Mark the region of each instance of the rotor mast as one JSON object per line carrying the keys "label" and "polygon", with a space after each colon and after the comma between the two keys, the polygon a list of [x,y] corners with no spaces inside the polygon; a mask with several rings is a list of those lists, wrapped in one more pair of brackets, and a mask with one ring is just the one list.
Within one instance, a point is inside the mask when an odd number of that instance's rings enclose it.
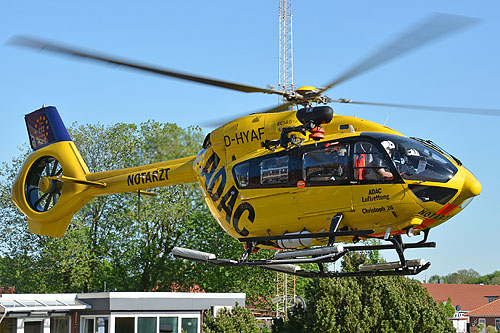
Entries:
{"label": "rotor mast", "polygon": [[[279,76],[278,89],[282,91],[293,91],[293,55],[292,32],[292,0],[279,0]],[[284,97],[280,95],[279,100],[279,105],[283,105],[286,101]]]}

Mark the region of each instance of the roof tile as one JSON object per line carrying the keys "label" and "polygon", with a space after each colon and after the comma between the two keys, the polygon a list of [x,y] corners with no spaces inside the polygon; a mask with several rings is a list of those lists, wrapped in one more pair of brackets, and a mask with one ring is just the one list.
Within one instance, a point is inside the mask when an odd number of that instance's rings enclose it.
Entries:
{"label": "roof tile", "polygon": [[496,300],[480,307],[466,314],[468,316],[496,316],[500,317],[500,298]]}
{"label": "roof tile", "polygon": [[423,285],[428,291],[431,296],[438,302],[442,302],[447,301],[448,297],[451,297],[451,304],[455,307],[459,304],[462,311],[471,311],[487,304],[488,301],[487,296],[500,296],[500,285],[482,285],[460,284],[424,284]]}

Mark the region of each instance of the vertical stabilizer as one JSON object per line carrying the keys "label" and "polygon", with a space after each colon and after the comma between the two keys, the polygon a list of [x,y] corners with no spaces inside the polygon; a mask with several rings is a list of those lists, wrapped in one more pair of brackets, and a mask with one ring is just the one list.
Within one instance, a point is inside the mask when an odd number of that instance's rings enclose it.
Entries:
{"label": "vertical stabilizer", "polygon": [[66,141],[72,141],[61,118],[55,106],[45,106],[24,116],[32,149],[35,150],[55,142]]}

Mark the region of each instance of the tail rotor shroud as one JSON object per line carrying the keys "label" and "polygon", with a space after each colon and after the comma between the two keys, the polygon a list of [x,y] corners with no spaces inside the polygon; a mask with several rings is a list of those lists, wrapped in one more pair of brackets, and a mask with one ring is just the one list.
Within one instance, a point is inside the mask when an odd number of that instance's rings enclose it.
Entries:
{"label": "tail rotor shroud", "polygon": [[59,180],[50,178],[59,176],[63,176],[63,170],[61,165],[56,158],[49,156],[44,156],[37,160],[31,167],[26,176],[25,185],[25,194],[28,205],[36,212],[46,212],[53,208],[57,204],[62,192],[63,182]]}

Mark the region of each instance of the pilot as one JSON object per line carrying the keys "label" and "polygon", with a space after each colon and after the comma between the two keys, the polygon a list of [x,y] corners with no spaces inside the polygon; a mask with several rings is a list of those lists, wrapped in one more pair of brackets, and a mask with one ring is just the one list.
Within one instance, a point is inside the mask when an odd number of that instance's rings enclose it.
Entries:
{"label": "pilot", "polygon": [[[384,178],[386,180],[392,180],[393,176],[392,172],[385,170],[388,169],[384,160],[382,157],[379,157],[377,163],[380,168],[377,169],[378,174]],[[390,157],[392,158],[396,147],[394,143],[390,140],[386,140],[381,142],[382,145],[387,152]]]}

